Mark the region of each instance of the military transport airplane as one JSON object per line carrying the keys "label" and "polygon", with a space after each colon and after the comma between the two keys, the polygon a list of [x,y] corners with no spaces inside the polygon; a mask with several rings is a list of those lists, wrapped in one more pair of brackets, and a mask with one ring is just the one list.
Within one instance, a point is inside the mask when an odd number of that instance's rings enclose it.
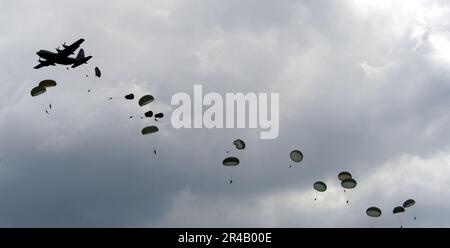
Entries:
{"label": "military transport airplane", "polygon": [[[87,61],[93,57],[91,56],[85,57],[83,48],[80,50],[75,58],[69,56],[73,54],[84,41],[84,39],[80,39],[74,43],[70,45],[63,44],[63,49],[56,48],[57,53],[52,52],[45,50],[39,50],[36,54],[40,57],[38,61],[40,63],[33,68],[38,69],[49,65],[55,66],[56,64],[67,65],[73,65],[70,67],[74,68],[82,64],[87,64]],[[44,59],[46,60],[41,60],[41,58]]]}

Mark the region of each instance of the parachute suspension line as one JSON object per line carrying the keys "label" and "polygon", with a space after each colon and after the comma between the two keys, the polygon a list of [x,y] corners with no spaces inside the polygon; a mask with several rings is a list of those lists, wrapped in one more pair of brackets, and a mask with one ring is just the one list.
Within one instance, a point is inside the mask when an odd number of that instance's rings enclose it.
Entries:
{"label": "parachute suspension line", "polygon": [[134,119],[132,118],[141,117],[139,118],[143,119],[143,115],[139,113],[138,114],[134,114],[129,116],[129,119]]}
{"label": "parachute suspension line", "polygon": [[89,77],[89,70],[85,64],[84,64],[81,66],[85,69],[86,73],[86,78]]}
{"label": "parachute suspension line", "polygon": [[[50,114],[48,110],[46,105],[45,105],[41,106],[44,108],[45,113],[49,115]],[[42,103],[40,104],[42,105]]]}
{"label": "parachute suspension line", "polygon": [[48,105],[47,104],[42,102],[43,101],[39,101],[39,103],[44,110],[44,111],[48,116],[50,114],[48,110]]}
{"label": "parachute suspension line", "polygon": [[47,105],[51,111],[52,108],[52,102],[48,95],[49,94],[45,94],[45,97],[47,101]]}
{"label": "parachute suspension line", "polygon": [[346,189],[343,189],[344,197],[345,201],[347,205],[349,204],[349,200],[346,193]]}
{"label": "parachute suspension line", "polygon": [[234,179],[237,173],[237,171],[239,168],[239,166],[236,166],[236,168],[229,168],[230,170],[230,175],[229,173],[230,177],[229,175],[230,181],[229,179],[229,184],[232,184],[233,183],[233,179]]}
{"label": "parachute suspension line", "polygon": [[91,92],[96,82],[96,78],[94,78],[91,83],[90,88],[89,86],[88,93],[90,93]]}
{"label": "parachute suspension line", "polygon": [[39,99],[39,101],[38,99],[39,103],[44,110],[44,111],[48,116],[50,113],[48,107],[49,107],[48,100],[47,98],[47,102],[43,101],[43,99]]}
{"label": "parachute suspension line", "polygon": [[238,166],[240,162],[238,158],[236,157],[231,156],[224,159],[222,163],[223,164],[227,171],[227,176],[229,179],[228,183],[231,184],[233,183],[233,179],[235,176],[239,168],[239,166]]}
{"label": "parachute suspension line", "polygon": [[317,201],[318,195],[319,194],[322,192],[325,192],[327,189],[327,187],[325,183],[321,181],[318,181],[313,184],[313,188],[315,189],[314,200],[315,201]]}
{"label": "parachute suspension line", "polygon": [[108,100],[119,99],[123,98],[123,96],[118,96],[120,97],[115,96],[113,97],[109,97]]}
{"label": "parachute suspension line", "polygon": [[401,216],[396,218],[398,218],[398,223],[401,229],[402,227],[403,229],[402,219],[401,221]]}
{"label": "parachute suspension line", "polygon": [[[85,74],[86,78],[88,78],[90,74],[89,70],[85,64],[83,64],[82,67],[84,68],[86,75]],[[90,93],[92,88],[94,84],[96,79],[95,80],[95,76],[94,79],[92,79],[90,86],[88,90],[88,93]]]}
{"label": "parachute suspension line", "polygon": [[99,68],[97,67],[95,67],[95,74],[94,78],[91,83],[90,88],[89,87],[88,92],[92,92],[91,91],[93,88],[97,80],[97,76],[99,79],[101,76],[101,72]]}

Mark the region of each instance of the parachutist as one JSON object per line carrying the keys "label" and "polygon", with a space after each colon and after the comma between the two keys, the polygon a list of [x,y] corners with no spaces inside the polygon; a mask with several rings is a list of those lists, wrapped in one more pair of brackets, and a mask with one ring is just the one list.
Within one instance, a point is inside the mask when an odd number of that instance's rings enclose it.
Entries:
{"label": "parachutist", "polygon": [[156,150],[154,148],[154,153],[156,156]]}
{"label": "parachutist", "polygon": [[50,104],[49,103],[49,108],[52,109],[52,105]]}
{"label": "parachutist", "polygon": [[316,199],[318,198],[314,198],[314,201],[318,200]]}
{"label": "parachutist", "polygon": [[47,109],[45,111],[48,115],[49,113],[47,110]]}
{"label": "parachutist", "polygon": [[416,220],[416,217],[414,215],[414,220]]}
{"label": "parachutist", "polygon": [[229,184],[232,184],[233,182],[233,180],[230,180]]}
{"label": "parachutist", "polygon": [[347,205],[349,202],[347,199],[346,201]]}

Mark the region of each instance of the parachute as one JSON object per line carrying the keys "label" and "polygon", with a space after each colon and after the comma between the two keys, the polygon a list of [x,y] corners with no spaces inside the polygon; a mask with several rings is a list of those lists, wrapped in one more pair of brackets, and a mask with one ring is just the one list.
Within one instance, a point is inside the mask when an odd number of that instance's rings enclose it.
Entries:
{"label": "parachute", "polygon": [[235,166],[239,165],[239,159],[235,157],[228,157],[223,160],[223,165],[226,166]]}
{"label": "parachute", "polygon": [[403,207],[399,206],[395,207],[393,210],[393,214],[396,214],[405,212],[405,209]]}
{"label": "parachute", "polygon": [[405,210],[402,206],[398,206],[393,209],[393,214],[398,216],[397,217],[397,218],[400,225],[400,228],[404,227],[403,226],[402,222],[403,216],[403,212],[404,214]]}
{"label": "parachute", "polygon": [[39,86],[47,88],[56,86],[57,85],[56,81],[49,79],[45,80],[44,80],[39,83]]}
{"label": "parachute", "polygon": [[291,160],[295,162],[301,162],[303,159],[303,154],[298,150],[293,150],[292,152],[291,150],[290,156]]}
{"label": "parachute", "polygon": [[233,143],[238,150],[245,149],[245,145],[246,146],[244,141],[240,139],[236,139]]}
{"label": "parachute", "polygon": [[325,192],[327,188],[327,187],[325,183],[321,181],[316,181],[318,182],[315,182],[313,186],[316,191],[321,192]]}
{"label": "parachute", "polygon": [[[31,93],[30,93],[32,97],[38,96],[46,92],[47,90],[47,88],[55,87],[57,84],[55,80],[49,79],[47,79],[40,82],[39,82],[38,86],[34,87],[31,91]],[[45,113],[49,114],[49,109],[51,109],[52,109],[52,105],[51,101],[48,97],[48,94],[47,96],[47,103],[49,108],[48,110],[47,107],[44,107],[45,111]]]}
{"label": "parachute", "polygon": [[[99,78],[101,77],[101,72],[99,68],[97,67],[95,67],[94,70],[95,76]],[[88,92],[91,92],[92,88],[93,88],[95,83],[96,83],[96,79],[95,77],[91,83],[90,88],[89,87]],[[88,77],[88,75],[85,76]]]}
{"label": "parachute", "polygon": [[380,209],[376,207],[370,207],[366,210],[366,214],[371,217],[380,217],[382,213]]}
{"label": "parachute", "polygon": [[352,176],[349,172],[343,171],[344,172],[340,172],[338,175],[338,179],[341,181],[345,180],[346,179],[352,178]]}
{"label": "parachute", "polygon": [[[240,163],[238,158],[234,157],[228,157],[224,159],[222,163],[223,163],[224,166],[229,167],[237,167],[239,164]],[[230,177],[229,182],[229,184],[232,184],[233,182],[233,173]]]}
{"label": "parachute", "polygon": [[46,88],[43,86],[39,86],[41,85],[34,87],[31,91],[31,96],[33,97],[38,96],[46,92]]}
{"label": "parachute", "polygon": [[151,118],[153,116],[153,112],[151,111],[147,111],[144,115],[146,116],[144,117]]}
{"label": "parachute", "polygon": [[351,189],[355,188],[357,184],[356,180],[355,180],[352,178],[348,178],[341,181],[341,186],[346,189]]}
{"label": "parachute", "polygon": [[[356,180],[355,180],[352,178],[347,178],[341,181],[341,185],[344,189],[344,194],[345,196],[346,189],[351,189],[355,188],[357,184]],[[346,200],[347,205],[349,202],[348,197]]]}
{"label": "parachute", "polygon": [[403,204],[403,208],[408,208],[413,206],[414,204],[415,206],[415,201],[413,199],[410,199],[406,200]]}
{"label": "parachute", "polygon": [[[406,200],[403,204],[403,207],[406,211],[406,207],[407,208],[411,207],[415,205],[415,200],[411,199]],[[413,212],[413,216],[414,214],[413,219],[415,220],[417,219],[414,213],[414,210]]]}
{"label": "parachute", "polygon": [[124,97],[124,98],[128,100],[133,100],[134,98],[134,94],[132,93],[127,95]]}
{"label": "parachute", "polygon": [[142,135],[145,135],[154,133],[159,131],[159,129],[155,126],[148,126],[142,129]]}
{"label": "parachute", "polygon": [[[134,98],[134,94],[132,93],[125,95],[124,98],[127,100],[133,100]],[[110,97],[109,100],[115,99],[122,98],[122,97]]]}
{"label": "parachute", "polygon": [[139,106],[141,106],[141,107],[146,105],[154,101],[154,97],[151,95],[144,95],[144,96],[140,98],[138,102]]}
{"label": "parachute", "polygon": [[99,68],[97,67],[95,67],[95,76],[99,77],[100,79],[101,75],[101,72]]}

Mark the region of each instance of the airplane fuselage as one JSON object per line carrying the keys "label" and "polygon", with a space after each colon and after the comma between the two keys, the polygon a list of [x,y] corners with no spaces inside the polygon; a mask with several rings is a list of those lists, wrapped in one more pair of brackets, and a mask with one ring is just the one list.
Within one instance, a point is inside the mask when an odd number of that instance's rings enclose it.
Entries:
{"label": "airplane fuselage", "polygon": [[63,44],[63,49],[56,48],[57,52],[52,52],[45,50],[39,50],[36,54],[40,57],[39,64],[34,67],[36,69],[51,65],[54,66],[57,64],[66,65],[72,65],[72,68],[75,68],[83,64],[87,64],[87,61],[93,57],[91,56],[85,57],[83,49],[80,49],[76,57],[68,57],[73,54],[84,41],[84,39],[80,39],[71,45]]}
{"label": "airplane fuselage", "polygon": [[57,64],[68,65],[74,64],[74,63],[78,61],[74,58],[68,57],[62,57],[58,56],[58,53],[51,52],[46,50],[41,50],[36,53],[39,57],[40,57],[46,60],[51,61]]}

